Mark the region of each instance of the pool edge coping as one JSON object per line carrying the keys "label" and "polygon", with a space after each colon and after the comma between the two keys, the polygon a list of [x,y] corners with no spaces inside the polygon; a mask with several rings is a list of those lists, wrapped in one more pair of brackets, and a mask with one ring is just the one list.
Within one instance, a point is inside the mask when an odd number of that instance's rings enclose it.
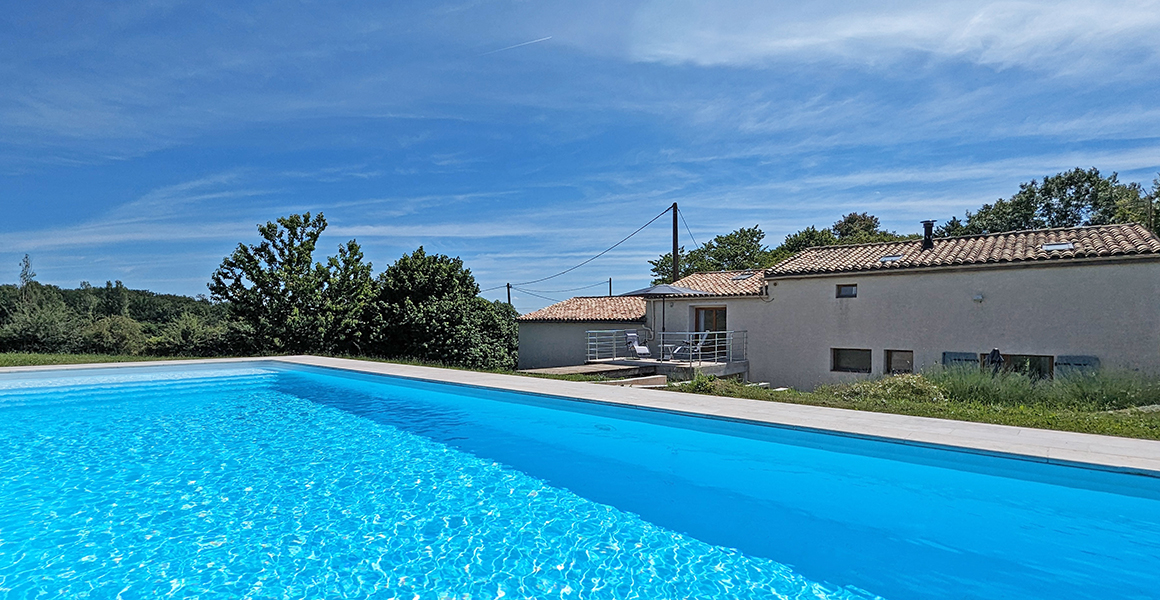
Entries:
{"label": "pool edge coping", "polygon": [[765,425],[975,453],[997,455],[1059,465],[1101,469],[1160,478],[1160,441],[983,423],[767,401],[625,387],[413,365],[304,355],[255,357],[0,367],[0,374],[8,373],[143,367],[156,367],[222,363],[268,362],[317,367],[516,392]]}

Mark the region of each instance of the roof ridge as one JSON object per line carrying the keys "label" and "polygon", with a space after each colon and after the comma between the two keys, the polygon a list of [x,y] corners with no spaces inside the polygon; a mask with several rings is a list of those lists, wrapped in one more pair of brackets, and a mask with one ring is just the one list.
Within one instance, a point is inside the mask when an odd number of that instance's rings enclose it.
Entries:
{"label": "roof ridge", "polygon": [[[1021,230],[1005,232],[935,238],[933,247],[920,250],[922,239],[815,247],[800,252],[765,270],[766,277],[771,277],[815,273],[829,273],[890,270],[973,264],[982,264],[1139,255],[1160,255],[1160,236],[1138,223],[1108,224]],[[1074,242],[1073,247],[1044,250],[1043,245],[1054,242]],[[882,261],[882,256],[895,254],[902,255],[901,261]]]}
{"label": "roof ridge", "polygon": [[[1154,232],[1148,231],[1141,223],[1132,222],[1126,223],[1091,225],[1034,229],[1026,229],[989,233],[972,234],[957,236],[934,237],[933,240],[957,240],[973,238],[996,237],[1006,235],[1024,234],[1035,232],[1052,232],[1070,230],[1088,230],[1106,228],[1138,227],[1144,229],[1151,235],[1156,236]],[[923,241],[921,237],[878,242],[866,242],[854,244],[841,244],[812,246],[805,248],[801,252],[808,250],[823,249],[851,248],[873,246],[884,246],[890,244],[905,244]]]}

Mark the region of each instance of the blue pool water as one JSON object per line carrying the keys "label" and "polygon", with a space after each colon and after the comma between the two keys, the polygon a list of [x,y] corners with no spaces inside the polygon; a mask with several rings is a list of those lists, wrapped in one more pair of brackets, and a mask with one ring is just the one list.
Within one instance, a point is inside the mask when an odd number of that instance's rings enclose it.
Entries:
{"label": "blue pool water", "polygon": [[1160,598],[1160,479],[470,388],[257,363],[191,368],[158,367],[0,376],[0,598],[890,598]]}

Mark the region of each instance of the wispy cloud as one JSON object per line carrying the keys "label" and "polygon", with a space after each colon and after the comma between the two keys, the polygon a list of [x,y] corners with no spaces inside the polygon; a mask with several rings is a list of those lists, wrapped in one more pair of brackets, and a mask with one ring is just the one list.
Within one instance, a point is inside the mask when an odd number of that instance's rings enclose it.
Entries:
{"label": "wispy cloud", "polygon": [[1078,1],[1062,2],[993,2],[982,4],[947,2],[907,2],[875,5],[827,2],[794,5],[745,2],[716,5],[688,2],[648,2],[636,14],[632,53],[636,59],[695,63],[705,65],[757,65],[773,60],[838,60],[872,66],[885,66],[915,59],[914,52],[934,58],[951,58],[999,68],[1020,67],[1062,74],[1088,72],[1099,67],[1107,75],[1142,72],[1160,56],[1160,43],[1153,34],[1160,22],[1160,5],[1152,1]]}
{"label": "wispy cloud", "polygon": [[551,35],[544,37],[511,45],[493,50],[481,53],[480,56],[485,56],[534,44],[544,42],[552,39]]}

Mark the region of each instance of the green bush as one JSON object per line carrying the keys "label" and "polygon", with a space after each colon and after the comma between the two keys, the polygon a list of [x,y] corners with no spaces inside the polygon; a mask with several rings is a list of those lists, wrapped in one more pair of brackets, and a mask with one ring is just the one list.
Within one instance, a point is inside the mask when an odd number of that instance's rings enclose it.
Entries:
{"label": "green bush", "polygon": [[721,386],[717,377],[712,375],[708,375],[698,370],[692,379],[678,384],[680,390],[685,392],[703,394],[717,394],[721,392]]}
{"label": "green bush", "polygon": [[145,337],[140,324],[129,317],[118,315],[113,315],[96,320],[85,328],[82,333],[84,351],[97,354],[138,354],[144,347]]}
{"label": "green bush", "polygon": [[145,353],[156,356],[179,356],[202,357],[240,355],[252,354],[255,350],[252,344],[252,330],[240,323],[229,321],[210,323],[195,314],[183,313],[177,319],[160,327],[156,334],[148,339],[145,344]]}
{"label": "green bush", "polygon": [[824,394],[831,394],[845,400],[857,401],[864,400],[885,402],[893,401],[932,402],[947,402],[947,397],[939,386],[921,374],[901,374],[876,379],[866,380],[848,384],[821,387],[818,392]]}
{"label": "green bush", "polygon": [[76,351],[81,346],[81,323],[75,314],[67,308],[58,295],[34,287],[24,291],[24,297],[18,301],[11,308],[4,323],[0,328],[0,351],[55,353]]}

